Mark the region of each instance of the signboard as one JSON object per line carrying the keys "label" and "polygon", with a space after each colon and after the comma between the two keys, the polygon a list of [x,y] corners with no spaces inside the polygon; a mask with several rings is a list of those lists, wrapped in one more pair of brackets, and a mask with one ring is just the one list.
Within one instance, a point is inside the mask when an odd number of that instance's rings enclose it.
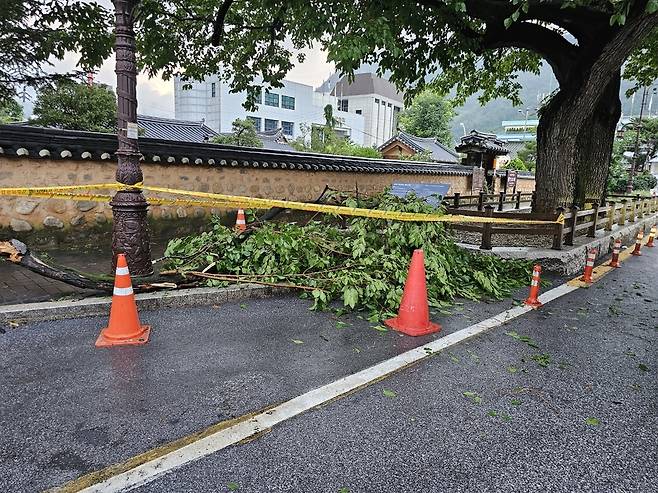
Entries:
{"label": "signboard", "polygon": [[137,140],[138,138],[138,127],[137,123],[132,122],[128,122],[126,130],[127,138]]}
{"label": "signboard", "polygon": [[472,181],[471,190],[472,194],[477,194],[483,190],[485,173],[484,175],[484,169],[479,167],[473,167]]}
{"label": "signboard", "polygon": [[451,184],[434,184],[412,183],[394,183],[391,188],[391,192],[394,196],[401,197],[406,197],[409,193],[413,192],[417,197],[424,198],[426,202],[437,207],[440,203],[442,198],[447,194]]}
{"label": "signboard", "polygon": [[517,181],[518,175],[518,171],[514,170],[507,170],[506,175],[506,189],[514,191],[516,188]]}

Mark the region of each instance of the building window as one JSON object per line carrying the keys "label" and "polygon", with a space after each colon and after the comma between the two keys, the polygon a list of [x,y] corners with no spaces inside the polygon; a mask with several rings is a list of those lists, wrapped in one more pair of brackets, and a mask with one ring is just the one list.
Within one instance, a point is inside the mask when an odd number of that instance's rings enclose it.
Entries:
{"label": "building window", "polygon": [[216,97],[216,84],[217,83],[213,82],[211,84],[211,97],[214,98]]}
{"label": "building window", "polygon": [[348,112],[348,100],[346,99],[338,99],[337,103],[337,107],[338,111]]}
{"label": "building window", "polygon": [[389,101],[388,106],[390,109],[392,106],[392,105]]}
{"label": "building window", "polygon": [[256,101],[258,104],[262,104],[262,90],[259,86],[259,88],[256,88]]}
{"label": "building window", "polygon": [[270,106],[279,107],[279,94],[275,93],[271,93],[266,91],[265,96],[264,104]]}
{"label": "building window", "polygon": [[375,98],[375,104],[379,104],[379,102],[380,102],[378,98]]}
{"label": "building window", "polygon": [[355,113],[359,115],[362,115],[362,111],[361,109],[357,109],[356,111],[355,109]]}
{"label": "building window", "polygon": [[401,108],[396,106],[394,106],[394,112],[398,113],[399,112],[401,111]]}
{"label": "building window", "polygon": [[381,102],[382,106],[386,106],[386,102],[382,100]]}
{"label": "building window", "polygon": [[281,124],[283,134],[287,136],[293,136],[294,126],[294,122],[282,121]]}
{"label": "building window", "polygon": [[285,109],[295,110],[295,98],[290,96],[282,95],[281,98],[281,107]]}
{"label": "building window", "polygon": [[[264,125],[264,129],[265,131],[269,131],[276,130],[278,125],[278,121],[277,120],[267,119],[266,117]],[[267,104],[267,94],[266,92],[266,97],[265,99],[266,103],[264,104]],[[278,94],[277,96],[277,102],[278,100]]]}
{"label": "building window", "polygon": [[247,120],[253,123],[254,126],[256,131],[259,132],[261,131],[261,118],[252,116],[246,116]]}

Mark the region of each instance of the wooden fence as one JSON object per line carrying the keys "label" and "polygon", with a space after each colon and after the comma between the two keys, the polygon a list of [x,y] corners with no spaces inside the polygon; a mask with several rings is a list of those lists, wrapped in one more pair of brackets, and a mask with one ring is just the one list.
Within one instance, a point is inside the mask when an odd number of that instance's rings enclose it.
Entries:
{"label": "wooden fence", "polygon": [[519,192],[508,194],[502,191],[497,194],[488,194],[484,192],[474,195],[464,195],[457,193],[451,196],[447,196],[443,198],[443,203],[446,207],[454,209],[460,208],[477,206],[477,211],[484,211],[485,207],[489,205],[496,207],[498,211],[504,211],[504,204],[513,204],[515,209],[520,209],[523,202],[533,202],[535,192]]}
{"label": "wooden fence", "polygon": [[[547,214],[511,212],[494,212],[494,206],[490,204],[484,206],[484,211],[472,211],[451,207],[447,208],[448,213],[480,217],[490,217],[510,219],[555,221],[562,213],[565,219],[564,224],[526,225],[465,224],[453,224],[449,227],[455,230],[480,233],[482,237],[480,249],[488,250],[492,249],[492,235],[499,234],[549,236],[553,238],[552,249],[561,250],[563,245],[572,246],[576,236],[585,235],[594,238],[598,230],[612,231],[615,225],[623,226],[627,223],[632,223],[648,214],[658,212],[658,198],[648,197],[613,197],[603,205],[594,204],[582,210],[575,206],[567,211],[560,208],[553,214]],[[498,202],[499,211],[503,209]]]}

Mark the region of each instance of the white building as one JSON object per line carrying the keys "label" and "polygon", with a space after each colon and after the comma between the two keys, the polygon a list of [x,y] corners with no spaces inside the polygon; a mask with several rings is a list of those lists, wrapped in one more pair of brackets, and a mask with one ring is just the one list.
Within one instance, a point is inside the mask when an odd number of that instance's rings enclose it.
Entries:
{"label": "white building", "polygon": [[[324,108],[328,103],[337,109],[337,98],[328,94],[317,93],[311,86],[291,81],[283,80],[283,87],[263,92],[256,111],[248,111],[242,106],[246,99],[246,93],[229,93],[229,83],[220,80],[218,76],[212,76],[201,82],[183,82],[179,78],[175,78],[175,117],[182,120],[199,121],[203,120],[207,126],[220,133],[230,132],[234,120],[239,118],[253,121],[258,131],[270,131],[281,127],[284,135],[293,139],[302,135],[301,125],[321,125],[325,124]],[[346,114],[333,113],[341,122],[336,131],[359,145],[372,145],[364,143],[364,117],[354,112]]]}
{"label": "white building", "polygon": [[372,73],[357,73],[353,82],[349,82],[347,77],[341,78],[331,89],[331,95],[337,98],[338,117],[344,114],[356,114],[364,117],[364,126],[363,145],[377,147],[387,141],[397,133],[398,114],[404,109],[404,97],[391,82]]}

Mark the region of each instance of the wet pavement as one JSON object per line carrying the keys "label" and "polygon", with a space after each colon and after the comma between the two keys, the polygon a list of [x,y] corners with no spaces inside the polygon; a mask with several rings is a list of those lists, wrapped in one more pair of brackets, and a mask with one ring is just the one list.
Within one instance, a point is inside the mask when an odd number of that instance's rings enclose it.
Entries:
{"label": "wet pavement", "polygon": [[[0,334],[0,386],[3,390],[0,411],[4,429],[0,441],[0,491],[27,492],[52,487],[222,421],[243,415],[296,396],[427,342],[435,337],[410,338],[391,331],[380,332],[359,313],[337,317],[330,312],[309,311],[311,303],[293,296],[262,300],[250,300],[211,307],[161,310],[141,313],[142,322],[154,325],[148,346],[105,350],[94,349],[94,341],[107,320],[99,317],[36,323],[17,327],[5,326]],[[438,315],[433,317],[444,325],[442,336],[511,307],[514,300],[458,305],[451,309],[454,315]]]}
{"label": "wet pavement", "polygon": [[[577,491],[655,491],[658,487],[658,382],[658,313],[655,290],[658,283],[658,252],[647,249],[645,255],[628,262],[588,290],[577,290],[540,309],[344,398],[280,424],[262,436],[187,465],[138,489],[142,492],[228,491],[263,492]],[[92,345],[105,319],[89,318],[4,327],[0,336],[0,417],[4,427],[0,440],[0,491],[25,492],[49,488],[228,419],[279,403],[432,340],[436,337],[413,338],[376,330],[356,314],[338,318],[332,313],[309,312],[309,303],[291,296],[198,308],[162,310],[142,313],[143,322],[154,325],[150,343],[145,347],[97,351]],[[514,301],[457,305],[450,315],[433,315],[444,327],[438,338],[509,308]]]}

